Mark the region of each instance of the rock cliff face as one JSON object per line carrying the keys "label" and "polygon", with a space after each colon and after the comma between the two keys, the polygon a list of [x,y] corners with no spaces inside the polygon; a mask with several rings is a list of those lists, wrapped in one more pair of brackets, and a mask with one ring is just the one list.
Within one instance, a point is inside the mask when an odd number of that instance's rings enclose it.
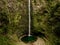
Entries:
{"label": "rock cliff face", "polygon": [[[60,33],[60,0],[31,0],[31,21],[32,19],[31,24],[31,34],[37,36],[41,37],[42,38],[47,40],[46,43],[46,45],[60,45],[60,35],[59,37]],[[10,42],[13,42],[17,40],[18,42],[19,40],[18,39],[22,36],[27,34],[28,32],[28,0],[0,0],[0,36],[1,34],[0,41],[2,39],[1,43],[0,44],[3,45],[4,45],[3,43],[7,44],[6,45],[10,45],[8,44],[12,45],[14,44],[11,44],[6,41],[5,41],[6,40],[8,40]],[[4,40],[5,42],[3,42],[3,39],[6,39]],[[12,38],[12,41],[11,40]],[[50,44],[47,44],[48,43]]]}

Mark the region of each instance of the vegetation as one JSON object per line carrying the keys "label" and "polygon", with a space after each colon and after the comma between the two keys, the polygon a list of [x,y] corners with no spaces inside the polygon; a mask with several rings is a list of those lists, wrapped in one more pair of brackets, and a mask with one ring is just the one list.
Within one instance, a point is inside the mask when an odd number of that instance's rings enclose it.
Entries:
{"label": "vegetation", "polygon": [[[32,16],[31,20],[32,18],[31,25],[31,33],[32,35],[45,39],[47,39],[45,40],[46,41],[46,43],[46,45],[60,45],[60,0],[32,0],[31,3],[31,18]],[[16,41],[19,41],[20,37],[24,35],[27,35],[28,33],[28,8],[27,10],[28,6],[27,8],[28,4],[27,5],[28,1],[26,0],[0,0],[0,45],[15,45]],[[47,40],[49,41],[47,41],[46,40]],[[50,44],[47,44],[48,43]]]}
{"label": "vegetation", "polygon": [[[48,40],[48,42],[51,43],[49,45],[60,45],[60,36],[59,35],[60,35],[60,1],[59,0],[46,0],[46,1],[44,1],[44,3],[43,3],[43,0],[39,1],[42,2],[37,5],[38,2],[36,2],[36,5],[35,5],[36,7],[33,7],[34,10],[33,10],[33,14],[32,14],[32,28],[33,30],[32,31],[34,33],[34,36],[36,34],[38,35],[39,34],[40,37],[41,37],[41,35],[44,37]],[[40,5],[42,5],[41,8]],[[39,8],[37,9],[37,8]],[[35,32],[35,31],[37,31]],[[32,5],[33,5],[33,4]],[[35,8],[35,9],[34,9]],[[36,9],[36,10],[35,9]],[[37,32],[37,33],[36,33]],[[43,35],[42,34],[43,34]],[[46,42],[47,43],[47,42]],[[47,45],[47,44],[46,45]]]}
{"label": "vegetation", "polygon": [[[26,5],[27,4],[26,1],[23,1],[23,0],[19,1],[18,0],[0,0],[0,39],[1,41],[0,41],[0,45],[15,45],[16,41],[18,40],[19,41],[18,39],[20,38],[23,34],[26,34],[26,32],[25,31],[27,30],[28,26],[27,26],[28,25],[28,22],[27,21],[28,21],[28,16],[27,16],[27,5]],[[23,1],[23,2],[22,2]],[[24,3],[23,3],[24,2]],[[17,38],[18,38],[18,39]]]}

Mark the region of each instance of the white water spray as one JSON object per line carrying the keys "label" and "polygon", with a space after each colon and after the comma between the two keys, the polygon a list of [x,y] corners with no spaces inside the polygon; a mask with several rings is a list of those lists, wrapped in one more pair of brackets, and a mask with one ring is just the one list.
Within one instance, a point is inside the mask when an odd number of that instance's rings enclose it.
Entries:
{"label": "white water spray", "polygon": [[30,4],[30,0],[28,0],[28,9],[29,21],[29,29],[28,36],[31,36],[31,16],[30,12],[31,12]]}

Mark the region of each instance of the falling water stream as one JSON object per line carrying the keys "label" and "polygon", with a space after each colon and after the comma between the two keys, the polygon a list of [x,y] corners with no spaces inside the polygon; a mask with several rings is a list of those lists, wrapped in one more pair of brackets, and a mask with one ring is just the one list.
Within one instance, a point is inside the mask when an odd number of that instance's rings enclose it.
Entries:
{"label": "falling water stream", "polygon": [[30,2],[32,1],[30,0],[28,0],[28,16],[29,20],[28,31],[28,36],[25,36],[20,39],[24,42],[27,43],[35,42],[37,39],[37,37],[31,35],[31,7],[29,6],[31,6]]}
{"label": "falling water stream", "polygon": [[28,36],[31,36],[31,16],[30,12],[31,12],[30,4],[30,0],[28,0],[28,9],[29,21],[29,29]]}

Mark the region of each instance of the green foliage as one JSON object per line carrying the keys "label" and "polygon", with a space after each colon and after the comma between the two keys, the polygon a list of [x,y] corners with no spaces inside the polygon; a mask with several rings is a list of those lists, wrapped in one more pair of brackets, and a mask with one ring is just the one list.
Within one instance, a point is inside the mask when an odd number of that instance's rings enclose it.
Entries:
{"label": "green foliage", "polygon": [[[26,11],[26,6],[23,6],[26,5],[26,2],[25,1],[23,1],[24,3],[21,2],[22,0],[21,1],[18,1],[18,0],[9,0],[7,1],[7,0],[0,0],[0,34],[1,36],[0,36],[0,40],[1,40],[0,45],[15,45],[13,43],[15,43],[15,41],[12,41],[12,40],[15,40],[11,38],[10,36],[12,36],[13,34],[16,34],[17,37],[19,37],[18,40],[21,37],[21,35],[23,35],[27,29],[28,26],[27,25],[29,24],[27,22],[28,19],[27,19],[27,11]],[[4,36],[7,36],[7,37],[4,37]],[[21,6],[21,5],[23,5]],[[7,38],[7,37],[9,37]],[[8,39],[8,38],[10,38]],[[27,24],[26,23],[27,23]],[[17,39],[16,40],[17,40]],[[10,42],[11,41],[11,42]]]}
{"label": "green foliage", "polygon": [[6,13],[4,12],[0,12],[0,35],[2,33],[6,34],[7,32],[7,26],[9,23],[9,21]]}
{"label": "green foliage", "polygon": [[[35,1],[31,3],[32,12],[31,10],[32,22],[31,20],[32,24],[31,22],[32,25],[31,26],[32,30],[31,29],[32,32],[30,33],[36,36],[38,35],[40,37],[46,38],[50,44],[48,45],[60,45],[60,35],[59,37],[60,33],[60,1],[58,0],[42,0],[36,1],[38,0],[33,0]],[[12,45],[14,44],[10,44],[10,42],[11,38],[10,40],[11,37],[8,38],[9,35],[13,36],[11,35],[16,34],[18,35],[16,36],[20,38],[23,34],[24,35],[28,33],[28,13],[27,9],[28,11],[27,6],[27,1],[23,0],[10,0],[12,1],[8,0],[9,1],[5,0],[1,0],[0,3],[0,36],[1,34],[0,39],[0,45]],[[41,2],[39,4],[39,1]]]}
{"label": "green foliage", "polygon": [[[60,2],[57,1],[55,0],[47,0],[47,1],[45,1],[46,3],[45,7],[44,6],[42,6],[42,8],[41,8],[42,10],[38,10],[38,11],[36,11],[37,12],[32,14],[33,16],[32,16],[32,26],[33,26],[33,32],[35,32],[34,34],[37,34],[38,35],[38,32],[40,34],[40,33],[43,33],[41,34],[42,36],[45,37],[51,43],[51,45],[57,45],[56,42],[59,44],[60,42],[59,43],[57,42],[58,39],[60,41],[60,37],[59,36],[60,35],[60,10],[59,9],[60,9]],[[42,35],[42,34],[44,34],[45,36]],[[42,37],[39,35],[39,36]],[[43,8],[45,8],[43,9]],[[33,11],[35,11],[33,10]],[[43,5],[43,4],[42,4]],[[35,31],[36,31],[36,32]],[[50,44],[49,45],[50,45]]]}
{"label": "green foliage", "polygon": [[0,35],[0,45],[13,45],[9,38],[10,37]]}

